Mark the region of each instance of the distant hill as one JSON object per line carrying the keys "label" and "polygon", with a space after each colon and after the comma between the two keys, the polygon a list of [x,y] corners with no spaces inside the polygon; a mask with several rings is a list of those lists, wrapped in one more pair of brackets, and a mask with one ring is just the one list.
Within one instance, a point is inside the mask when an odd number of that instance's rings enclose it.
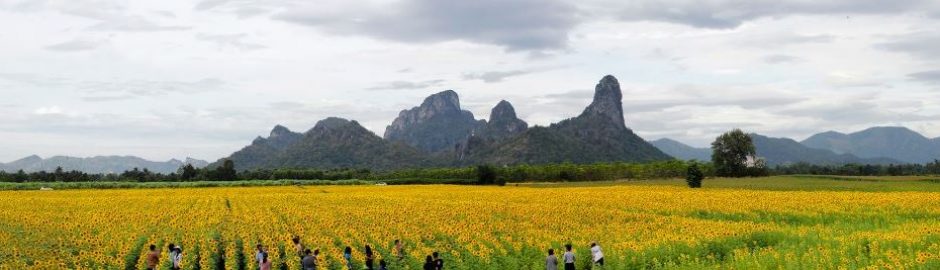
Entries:
{"label": "distant hill", "polygon": [[865,158],[885,157],[908,163],[928,163],[940,158],[940,138],[930,139],[916,132],[904,127],[874,127],[848,134],[831,131],[813,135],[800,143],[813,148],[830,150],[836,153],[843,153],[850,154]]}
{"label": "distant hill", "polygon": [[806,146],[794,140],[786,138],[773,138],[755,134],[749,134],[753,141],[756,148],[757,156],[765,159],[768,165],[784,165],[802,162],[820,165],[838,165],[850,163],[869,164],[898,164],[902,162],[896,160],[885,158],[862,158],[849,154],[838,154],[829,150],[812,148]]}
{"label": "distant hill", "polygon": [[60,167],[67,171],[75,170],[90,173],[118,173],[135,168],[141,169],[145,168],[153,172],[166,173],[176,172],[182,166],[186,164],[191,164],[195,167],[200,168],[209,165],[206,161],[188,158],[184,161],[174,159],[164,162],[151,161],[132,156],[100,156],[83,158],[63,156],[56,156],[45,159],[35,155],[32,155],[6,164],[0,163],[0,169],[9,172],[14,172],[20,170],[27,172],[46,171],[53,171]]}
{"label": "distant hill", "polygon": [[596,85],[593,101],[578,117],[567,119],[547,127],[533,127],[520,134],[494,143],[471,146],[465,162],[474,163],[511,164],[538,164],[568,162],[577,163],[588,163],[622,161],[627,162],[641,162],[673,159],[635,134],[625,126],[622,104],[622,93],[618,81],[613,76],[607,75]]}
{"label": "distant hill", "polygon": [[658,140],[652,141],[650,143],[665,153],[678,159],[685,160],[689,160],[710,161],[712,152],[711,148],[696,148],[668,138],[663,138]]}
{"label": "distant hill", "polygon": [[[272,131],[272,136],[256,139],[253,143],[227,158],[233,160],[237,170],[249,170],[267,168],[312,168],[325,169],[348,168],[363,168],[381,170],[411,168],[445,164],[435,163],[431,156],[403,143],[386,141],[363,127],[358,122],[332,117],[320,121],[310,130],[304,134],[291,133],[285,128],[277,132]],[[276,126],[275,131],[280,130]]]}

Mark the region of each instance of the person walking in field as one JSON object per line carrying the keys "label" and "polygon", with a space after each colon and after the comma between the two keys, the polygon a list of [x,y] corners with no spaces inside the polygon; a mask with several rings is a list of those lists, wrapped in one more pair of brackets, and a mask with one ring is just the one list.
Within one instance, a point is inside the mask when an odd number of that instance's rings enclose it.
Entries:
{"label": "person walking in field", "polygon": [[430,254],[426,257],[426,261],[423,267],[423,270],[435,270],[436,268],[436,266],[433,258]]}
{"label": "person walking in field", "polygon": [[549,249],[548,251],[548,255],[546,258],[546,270],[558,270],[558,266],[559,262],[557,256],[556,258],[554,249]]}
{"label": "person walking in field", "polygon": [[256,246],[255,262],[256,262],[258,266],[258,269],[260,269],[260,266],[263,260],[263,256],[265,252],[263,248],[262,244],[258,243]]}
{"label": "person walking in field", "polygon": [[365,258],[365,266],[367,270],[374,270],[374,255],[372,249],[369,245],[365,245],[365,252],[364,250]]}
{"label": "person walking in field", "polygon": [[400,261],[404,259],[404,252],[402,242],[401,243],[400,239],[396,239],[394,243],[395,243],[395,248],[396,254],[399,260]]}
{"label": "person walking in field", "polygon": [[440,270],[444,269],[444,263],[443,259],[439,256],[440,254],[436,251],[432,253],[434,260],[435,268],[436,270]]}
{"label": "person walking in field", "polygon": [[303,270],[316,270],[317,266],[316,259],[313,255],[312,251],[306,248],[305,252],[305,256],[302,260],[302,266]]}
{"label": "person walking in field", "polygon": [[183,255],[182,254],[182,250],[180,246],[174,246],[174,247],[170,253],[171,261],[171,269],[174,270],[180,270],[181,268],[182,259]]}
{"label": "person walking in field", "polygon": [[305,249],[303,245],[301,244],[300,237],[295,235],[292,239],[298,258],[302,264],[305,253],[304,254]]}
{"label": "person walking in field", "polygon": [[575,263],[575,255],[572,250],[572,245],[570,244],[566,244],[565,247],[566,251],[563,256],[564,265],[564,269],[567,270],[576,270]]}
{"label": "person walking in field", "polygon": [[387,264],[385,260],[384,262],[384,259],[380,259],[379,262],[379,270],[388,270]]}
{"label": "person walking in field", "polygon": [[352,251],[351,247],[347,246],[346,246],[344,250],[344,255],[343,253],[344,258],[346,261],[347,268],[348,270],[352,270],[353,269],[352,260]]}
{"label": "person walking in field", "polygon": [[146,254],[146,259],[147,269],[150,270],[156,270],[157,266],[159,262],[160,252],[156,250],[156,246],[152,244],[149,247],[149,251],[147,255]]}
{"label": "person walking in field", "polygon": [[593,262],[595,265],[603,267],[604,265],[604,256],[600,246],[595,242],[591,242],[591,250]]}
{"label": "person walking in field", "polygon": [[262,261],[260,265],[259,266],[260,270],[271,270],[271,263],[269,259],[268,254],[267,252],[264,252],[262,256]]}

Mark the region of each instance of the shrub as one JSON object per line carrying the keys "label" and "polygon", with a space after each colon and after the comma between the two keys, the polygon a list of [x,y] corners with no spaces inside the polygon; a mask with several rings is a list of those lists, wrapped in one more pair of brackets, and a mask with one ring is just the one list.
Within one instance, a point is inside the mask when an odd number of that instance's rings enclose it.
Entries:
{"label": "shrub", "polygon": [[699,168],[698,163],[693,162],[689,164],[687,171],[686,182],[690,188],[700,188],[705,175],[702,172]]}
{"label": "shrub", "polygon": [[497,176],[496,168],[490,165],[478,165],[476,169],[477,183],[483,185],[493,184],[496,182]]}

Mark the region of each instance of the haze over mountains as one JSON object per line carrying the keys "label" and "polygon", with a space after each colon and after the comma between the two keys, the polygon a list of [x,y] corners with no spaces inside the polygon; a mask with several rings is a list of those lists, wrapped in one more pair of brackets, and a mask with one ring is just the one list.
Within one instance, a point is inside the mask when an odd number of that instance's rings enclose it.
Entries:
{"label": "haze over mountains", "polygon": [[120,173],[134,168],[143,169],[145,168],[153,172],[166,173],[177,172],[178,169],[186,164],[191,164],[195,167],[200,168],[209,165],[207,161],[189,158],[183,161],[174,159],[164,162],[150,161],[142,158],[131,156],[101,156],[82,158],[63,156],[56,156],[44,159],[36,155],[32,155],[18,160],[7,163],[0,163],[0,170],[10,172],[14,172],[20,170],[27,172],[45,171],[49,172],[54,171],[59,167],[66,171],[76,170],[88,173]]}
{"label": "haze over mountains", "polygon": [[[830,131],[814,135],[801,142],[786,138],[773,138],[756,134],[750,134],[754,141],[758,156],[765,158],[770,165],[775,165],[802,162],[824,165],[833,165],[850,163],[873,164],[929,163],[940,158],[940,138],[928,139],[920,134],[903,127],[874,127],[862,131],[846,134]],[[694,159],[703,160],[710,160],[711,150],[707,148],[700,148],[692,147],[670,139],[662,139],[650,142],[668,154],[679,159],[688,160]]]}

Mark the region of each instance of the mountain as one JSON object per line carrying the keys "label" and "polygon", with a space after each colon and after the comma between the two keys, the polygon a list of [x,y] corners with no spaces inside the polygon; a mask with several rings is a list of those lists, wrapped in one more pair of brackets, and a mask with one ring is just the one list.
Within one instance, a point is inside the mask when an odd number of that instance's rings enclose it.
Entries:
{"label": "mountain", "polygon": [[450,151],[454,150],[456,146],[485,125],[485,121],[477,121],[471,112],[461,109],[458,94],[452,90],[447,90],[427,97],[420,106],[401,111],[396,119],[386,129],[384,136],[386,140],[394,142],[401,142],[406,144],[431,153]]}
{"label": "mountain", "polygon": [[497,140],[517,135],[525,131],[528,127],[527,123],[517,117],[514,107],[508,101],[502,100],[491,110],[490,118],[488,122],[486,122],[480,134],[481,137]]}
{"label": "mountain", "polygon": [[696,148],[668,138],[664,138],[649,142],[663,152],[678,159],[685,160],[689,160],[710,161],[712,152],[711,148]]}
{"label": "mountain", "polygon": [[415,148],[404,144],[384,140],[355,121],[332,117],[320,121],[310,130],[303,134],[280,131],[276,137],[274,133],[266,139],[257,139],[249,146],[229,157],[234,163],[237,170],[248,170],[264,168],[312,168],[325,169],[348,168],[364,168],[380,170],[410,168],[435,165],[434,159]]}
{"label": "mountain", "polygon": [[465,163],[519,164],[537,164],[567,162],[580,163],[611,162],[617,161],[636,162],[673,159],[638,136],[625,126],[622,104],[622,94],[617,79],[609,75],[603,78],[596,86],[593,101],[578,117],[567,119],[547,127],[533,127],[520,134],[489,145],[470,146]]}
{"label": "mountain", "polygon": [[940,138],[930,139],[912,130],[902,127],[873,127],[868,129],[848,134],[831,131],[813,135],[800,143],[812,148],[825,149],[838,153],[845,153],[867,158],[885,157],[908,163],[928,163],[940,158]]}
{"label": "mountain", "polygon": [[802,162],[820,165],[838,165],[850,163],[869,164],[899,164],[897,160],[885,158],[862,158],[849,154],[838,154],[829,150],[812,148],[806,146],[788,138],[773,138],[755,134],[749,134],[756,148],[757,156],[765,159],[768,165],[784,165]]}
{"label": "mountain", "polygon": [[259,168],[266,167],[269,158],[277,155],[283,151],[289,146],[303,138],[304,134],[292,132],[287,128],[280,125],[276,125],[269,134],[267,138],[258,137],[251,142],[253,143],[227,157],[235,162],[237,168],[241,169],[246,168]]}
{"label": "mountain", "polygon": [[26,172],[46,171],[49,172],[53,171],[60,167],[67,171],[75,170],[90,173],[118,173],[135,168],[141,169],[145,168],[153,172],[166,173],[176,172],[180,167],[186,164],[191,164],[195,167],[200,168],[209,164],[206,161],[188,158],[184,161],[174,159],[164,162],[151,161],[132,156],[100,156],[83,158],[63,156],[56,156],[45,159],[35,155],[4,164],[0,163],[0,170],[11,172],[22,170]]}

